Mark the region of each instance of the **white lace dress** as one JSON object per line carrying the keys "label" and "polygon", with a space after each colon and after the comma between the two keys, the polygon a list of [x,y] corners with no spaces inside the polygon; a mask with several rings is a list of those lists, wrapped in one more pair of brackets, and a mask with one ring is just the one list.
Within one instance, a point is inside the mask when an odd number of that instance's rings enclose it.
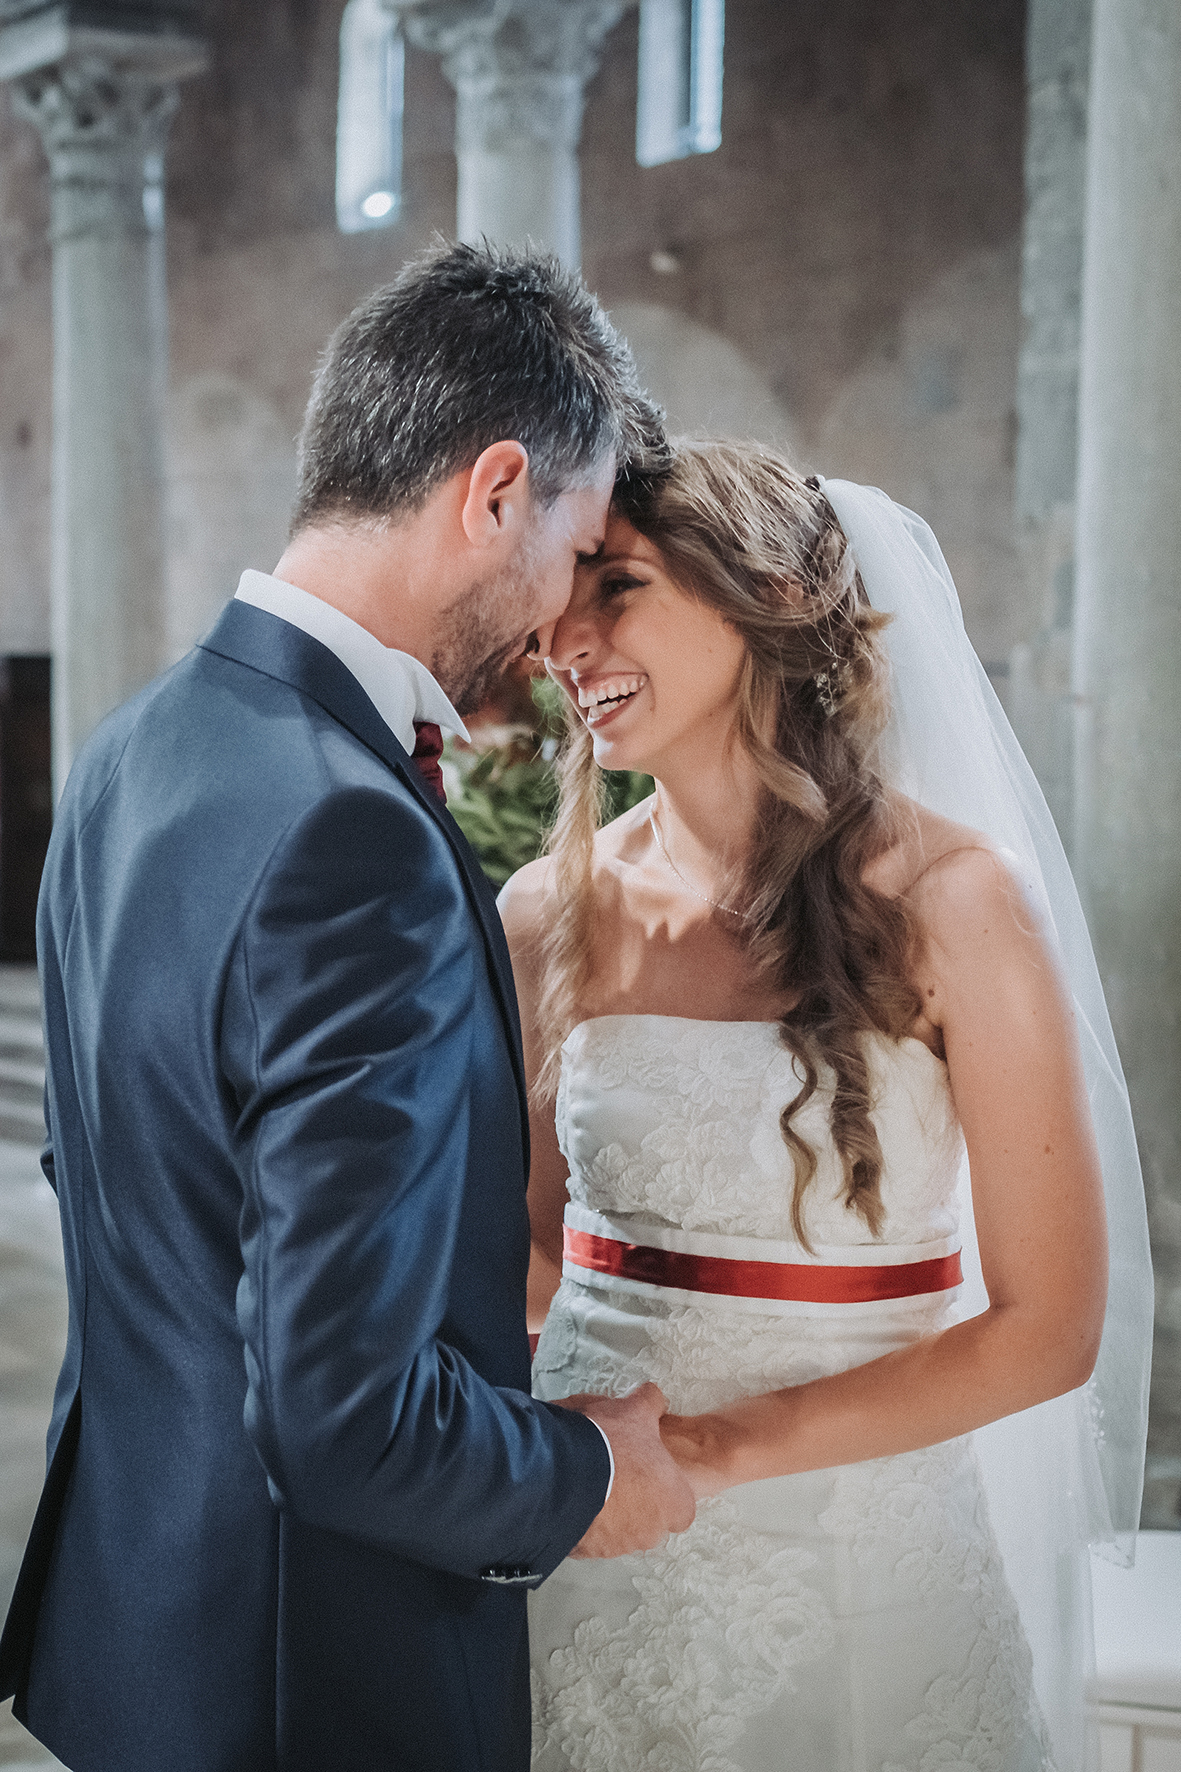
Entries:
{"label": "white lace dress", "polygon": [[[1051,1761],[1031,1688],[1030,1656],[994,1539],[969,1438],[910,1454],[744,1485],[700,1506],[695,1524],[660,1550],[607,1562],[567,1561],[529,1598],[535,1705],[534,1772],[975,1772],[1050,1772]],[[798,1087],[774,1024],[708,1022],[656,1016],[610,1016],[580,1024],[565,1044],[557,1130],[571,1170],[569,1224],[647,1243],[746,1260],[790,1242],[791,1165],[777,1116]],[[850,1368],[941,1328],[954,1317],[954,1291],[876,1302],[792,1304],[712,1296],[568,1266],[538,1344],[533,1389],[549,1400],[585,1390],[618,1395],[651,1378],[677,1411],[692,1413]],[[871,1041],[885,1221],[879,1241],[844,1203],[823,1090],[795,1122],[820,1156],[806,1220],[819,1264],[941,1258],[958,1247],[954,1188],[963,1146],[944,1067],[919,1041]]]}

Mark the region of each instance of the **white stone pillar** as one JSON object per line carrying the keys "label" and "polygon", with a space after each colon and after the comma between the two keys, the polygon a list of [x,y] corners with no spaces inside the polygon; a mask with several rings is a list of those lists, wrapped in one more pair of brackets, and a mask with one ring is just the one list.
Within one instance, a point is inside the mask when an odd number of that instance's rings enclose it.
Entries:
{"label": "white stone pillar", "polygon": [[165,572],[164,502],[167,347],[163,174],[165,136],[176,101],[176,79],[203,66],[202,46],[162,35],[64,31],[14,45],[0,33],[0,77],[13,79],[16,109],[39,127],[51,170],[54,321],[52,559],[53,736],[55,781],[59,792],[73,754],[101,717],[149,679],[163,663]]}
{"label": "white stone pillar", "polygon": [[1094,0],[1082,328],[1074,682],[1078,699],[1076,853],[1096,946],[1128,1078],[1144,1164],[1158,1284],[1157,1341],[1145,1524],[1177,1526],[1181,1471],[1181,9],[1175,0]]}
{"label": "white stone pillar", "polygon": [[1017,734],[1037,774],[1068,850],[1073,846],[1073,710],[1071,684],[1080,308],[1084,225],[1087,106],[1092,0],[1030,0],[1026,34],[1027,127],[1025,161],[1026,200],[1021,297],[1024,333],[1018,368],[1015,515],[1030,604],[1030,638],[1012,654],[1008,706]]}
{"label": "white stone pillar", "polygon": [[557,254],[568,266],[577,267],[580,257],[580,191],[577,153],[586,85],[596,69],[601,42],[632,0],[469,0],[467,5],[426,5],[405,14],[405,32],[414,45],[442,54],[444,71],[456,90],[457,234],[462,241],[522,245],[527,241]]}

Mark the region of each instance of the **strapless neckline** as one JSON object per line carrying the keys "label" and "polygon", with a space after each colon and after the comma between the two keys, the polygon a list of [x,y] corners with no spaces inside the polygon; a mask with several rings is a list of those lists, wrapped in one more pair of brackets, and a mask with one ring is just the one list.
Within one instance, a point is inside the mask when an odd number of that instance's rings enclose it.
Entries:
{"label": "strapless neckline", "polygon": [[[576,1034],[591,1026],[614,1022],[637,1022],[670,1023],[676,1026],[694,1026],[718,1029],[728,1027],[747,1029],[765,1028],[778,1029],[779,1022],[762,1019],[725,1019],[693,1017],[647,1012],[618,1012],[609,1014],[585,1017],[572,1027],[562,1044],[563,1053]],[[941,1074],[946,1075],[948,1065],[924,1041],[913,1035],[902,1036],[898,1039],[873,1029],[864,1037],[889,1048],[903,1048],[916,1047],[937,1066]]]}
{"label": "strapless neckline", "polygon": [[[795,1164],[780,1127],[780,1112],[801,1086],[801,1068],[771,1020],[732,1021],[631,1012],[585,1018],[564,1041],[556,1109],[558,1139],[570,1169],[569,1198],[601,1213],[635,1215],[688,1231],[790,1241]],[[911,1035],[899,1041],[875,1032],[865,1042],[873,1115],[882,1153],[881,1199],[886,1212],[877,1234],[847,1208],[844,1162],[833,1141],[831,1118],[834,1077],[822,1065],[817,1089],[792,1122],[816,1156],[817,1170],[809,1186],[805,1210],[809,1241],[818,1246],[872,1243],[913,1245],[947,1238],[956,1228],[954,1199],[962,1142],[946,1065]]]}

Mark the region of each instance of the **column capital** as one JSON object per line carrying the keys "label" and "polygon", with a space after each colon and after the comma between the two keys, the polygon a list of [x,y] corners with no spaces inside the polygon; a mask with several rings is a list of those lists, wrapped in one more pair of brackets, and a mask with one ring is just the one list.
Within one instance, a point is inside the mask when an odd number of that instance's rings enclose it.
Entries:
{"label": "column capital", "polygon": [[84,235],[159,231],[163,226],[163,153],[168,128],[178,102],[177,84],[131,73],[96,55],[67,60],[13,82],[14,111],[38,127],[49,161],[53,194],[52,237],[56,241]]}
{"label": "column capital", "polygon": [[514,145],[539,142],[574,149],[579,139],[585,86],[596,71],[603,39],[634,0],[410,0],[384,0],[400,16],[407,39],[417,47],[442,55],[444,72],[458,92],[457,149],[499,152]]}
{"label": "column capital", "polygon": [[158,231],[163,225],[163,151],[169,123],[177,105],[177,81],[204,69],[207,49],[199,37],[182,33],[191,21],[187,0],[174,0],[163,6],[115,0],[83,8],[68,0],[47,7],[38,0],[0,0],[0,78],[12,82],[15,112],[38,127],[49,160],[53,192],[52,232],[55,241],[85,235]]}
{"label": "column capital", "polygon": [[75,751],[101,718],[154,675],[162,663],[161,616],[167,557],[164,502],[167,329],[163,180],[165,138],[181,79],[204,68],[207,52],[197,29],[198,0],[0,0],[0,78],[12,84],[16,109],[40,130],[50,166],[52,194],[54,368],[51,596],[54,672],[53,694],[54,772],[59,788]]}
{"label": "column capital", "polygon": [[208,61],[208,47],[197,25],[196,7],[188,0],[85,0],[0,0],[0,81],[16,80],[70,62],[99,58],[123,73],[172,82],[203,71]]}

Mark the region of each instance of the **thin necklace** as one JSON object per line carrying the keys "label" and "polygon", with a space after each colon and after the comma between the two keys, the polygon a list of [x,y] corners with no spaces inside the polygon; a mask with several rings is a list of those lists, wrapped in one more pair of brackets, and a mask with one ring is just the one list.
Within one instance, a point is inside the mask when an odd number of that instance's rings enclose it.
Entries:
{"label": "thin necklace", "polygon": [[666,848],[655,819],[655,805],[649,810],[649,821],[654,838],[662,856],[676,877],[690,894],[710,906],[734,917],[744,918],[745,913],[717,900],[712,899],[691,885],[676,866]]}

